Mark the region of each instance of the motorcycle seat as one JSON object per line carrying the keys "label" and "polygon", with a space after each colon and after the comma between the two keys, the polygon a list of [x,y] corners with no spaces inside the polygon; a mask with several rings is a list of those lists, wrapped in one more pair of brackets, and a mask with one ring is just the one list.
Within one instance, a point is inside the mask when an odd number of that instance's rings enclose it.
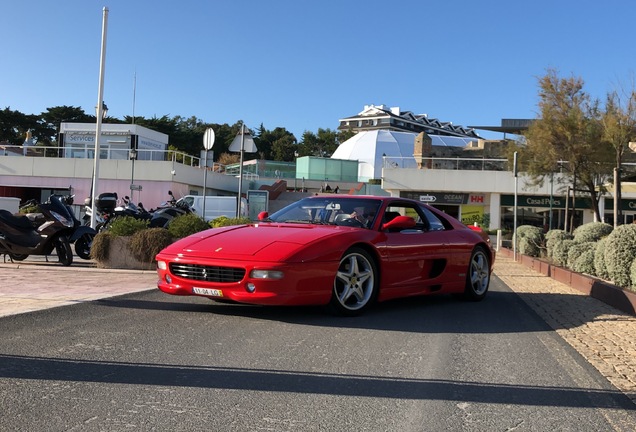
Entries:
{"label": "motorcycle seat", "polygon": [[21,216],[15,216],[10,212],[4,209],[0,209],[0,219],[7,224],[20,228],[27,229],[33,229],[33,226],[31,222],[27,217]]}
{"label": "motorcycle seat", "polygon": [[43,213],[28,213],[24,216],[30,221],[32,225],[36,226],[40,225],[46,221],[46,218]]}

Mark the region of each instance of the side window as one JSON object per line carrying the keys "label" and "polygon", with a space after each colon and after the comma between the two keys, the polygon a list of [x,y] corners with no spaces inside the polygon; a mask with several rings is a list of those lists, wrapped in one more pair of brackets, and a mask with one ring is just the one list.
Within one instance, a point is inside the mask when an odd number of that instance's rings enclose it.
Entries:
{"label": "side window", "polygon": [[406,205],[394,205],[387,208],[383,216],[382,224],[388,222],[398,216],[407,216],[413,218],[416,224],[415,226],[406,230],[398,230],[401,232],[422,232],[428,230],[428,221],[417,207]]}
{"label": "side window", "polygon": [[421,207],[420,209],[424,214],[425,218],[428,220],[429,230],[432,231],[441,231],[445,229],[443,222],[434,214],[429,210],[425,208]]}

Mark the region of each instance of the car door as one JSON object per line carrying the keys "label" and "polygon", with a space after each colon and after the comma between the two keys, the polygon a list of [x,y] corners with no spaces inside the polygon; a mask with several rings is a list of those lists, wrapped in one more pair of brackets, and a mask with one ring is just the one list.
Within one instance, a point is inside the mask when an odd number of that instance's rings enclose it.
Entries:
{"label": "car door", "polygon": [[426,292],[446,266],[448,257],[447,248],[446,234],[442,224],[442,229],[430,229],[431,225],[426,215],[419,206],[408,203],[402,204],[393,204],[385,210],[383,223],[397,214],[415,218],[415,227],[395,231],[385,230],[386,240],[381,252],[383,260],[382,275],[382,297],[390,297],[412,293]]}

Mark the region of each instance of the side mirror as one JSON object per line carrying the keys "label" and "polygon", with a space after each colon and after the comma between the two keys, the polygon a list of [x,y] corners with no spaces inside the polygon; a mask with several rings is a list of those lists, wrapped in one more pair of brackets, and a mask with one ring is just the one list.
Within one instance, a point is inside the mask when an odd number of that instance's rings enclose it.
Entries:
{"label": "side mirror", "polygon": [[257,215],[259,221],[261,221],[266,220],[269,216],[268,212],[267,211],[263,211],[259,213],[258,216]]}
{"label": "side mirror", "polygon": [[398,230],[414,228],[416,225],[415,219],[408,216],[403,216],[401,215],[394,218],[390,221],[382,225],[381,230]]}

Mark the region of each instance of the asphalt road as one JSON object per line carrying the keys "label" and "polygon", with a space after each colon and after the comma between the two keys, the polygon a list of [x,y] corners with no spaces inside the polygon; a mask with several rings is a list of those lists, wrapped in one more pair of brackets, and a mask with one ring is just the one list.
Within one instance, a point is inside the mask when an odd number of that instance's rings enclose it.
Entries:
{"label": "asphalt road", "polygon": [[488,298],[480,303],[468,303],[446,296],[401,300],[380,305],[360,318],[340,318],[327,315],[319,308],[271,308],[215,303],[200,298],[172,297],[154,290],[130,295],[0,318],[0,430],[5,431],[331,431],[636,431],[636,413],[633,402],[617,390],[541,320],[522,300],[495,277]]}

